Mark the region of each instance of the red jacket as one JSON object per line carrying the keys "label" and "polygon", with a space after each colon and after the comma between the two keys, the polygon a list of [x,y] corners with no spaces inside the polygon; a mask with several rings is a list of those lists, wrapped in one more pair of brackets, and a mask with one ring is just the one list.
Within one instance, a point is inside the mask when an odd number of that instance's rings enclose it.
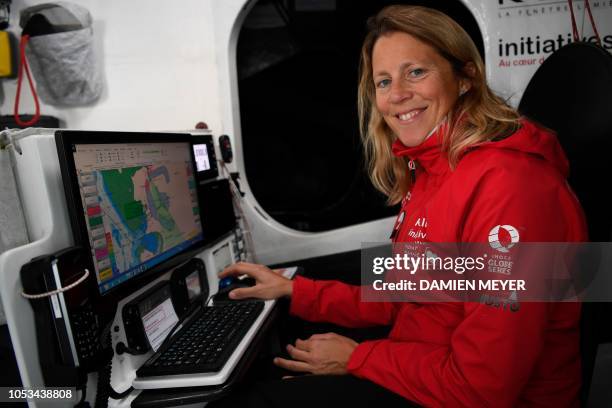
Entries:
{"label": "red jacket", "polygon": [[[360,303],[360,288],[333,281],[314,281],[297,277],[294,284],[291,312],[307,320],[330,322],[350,327],[393,324],[388,339],[362,342],[352,353],[347,370],[355,376],[368,379],[424,406],[441,406],[548,407],[577,406],[580,383],[579,326],[580,305],[576,303],[522,303],[518,311],[498,305],[474,303]],[[397,142],[392,148],[396,155],[409,157],[417,163],[416,182],[402,209],[407,213],[396,239],[400,242],[419,241],[442,242],[487,242],[491,229],[500,225],[511,225],[519,232],[521,242],[540,242],[585,241],[587,237],[585,221],[579,203],[567,184],[568,162],[555,136],[527,121],[523,121],[521,129],[501,141],[483,143],[466,154],[453,172],[440,149],[438,132],[418,146],[409,149]]]}

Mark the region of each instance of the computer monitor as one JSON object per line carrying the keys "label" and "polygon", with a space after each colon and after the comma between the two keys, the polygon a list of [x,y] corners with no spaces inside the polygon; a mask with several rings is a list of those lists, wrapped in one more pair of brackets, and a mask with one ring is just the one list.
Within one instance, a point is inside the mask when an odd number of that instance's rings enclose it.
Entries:
{"label": "computer monitor", "polygon": [[203,245],[205,241],[202,225],[199,198],[195,176],[195,162],[191,136],[184,134],[148,134],[142,133],[57,131],[56,140],[75,244],[85,247],[91,256],[91,268],[95,273],[98,291],[102,295],[147,275],[179,263],[181,256]]}

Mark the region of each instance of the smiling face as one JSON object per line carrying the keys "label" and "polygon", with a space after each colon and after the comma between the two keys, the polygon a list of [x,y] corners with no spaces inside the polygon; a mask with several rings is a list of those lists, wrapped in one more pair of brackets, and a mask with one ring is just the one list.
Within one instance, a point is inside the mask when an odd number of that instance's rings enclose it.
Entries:
{"label": "smiling face", "polygon": [[375,43],[372,52],[372,70],[374,83],[376,90],[376,107],[389,127],[405,146],[411,147],[419,145],[452,108],[458,99],[461,86],[467,91],[468,84],[458,78],[449,62],[438,53],[434,48],[410,35],[402,32],[395,32],[381,36]]}

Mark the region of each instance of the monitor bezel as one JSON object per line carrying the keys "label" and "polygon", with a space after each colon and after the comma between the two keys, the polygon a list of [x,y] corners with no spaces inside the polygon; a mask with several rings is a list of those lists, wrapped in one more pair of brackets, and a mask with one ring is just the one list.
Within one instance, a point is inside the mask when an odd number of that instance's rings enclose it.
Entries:
{"label": "monitor bezel", "polygon": [[[111,304],[132,293],[166,272],[190,259],[198,253],[207,245],[208,241],[203,221],[203,214],[200,212],[200,224],[202,229],[203,239],[171,257],[106,291],[101,293],[99,287],[91,254],[91,247],[78,183],[72,146],[76,144],[157,143],[187,143],[197,189],[197,181],[195,177],[196,165],[193,150],[193,140],[190,134],[176,133],[120,132],[59,130],[55,132],[55,138],[70,223],[75,245],[82,246],[88,254],[87,261],[89,270],[95,272],[90,274],[89,284],[90,293],[100,299],[108,300]],[[196,193],[199,208],[201,212],[200,196]]]}

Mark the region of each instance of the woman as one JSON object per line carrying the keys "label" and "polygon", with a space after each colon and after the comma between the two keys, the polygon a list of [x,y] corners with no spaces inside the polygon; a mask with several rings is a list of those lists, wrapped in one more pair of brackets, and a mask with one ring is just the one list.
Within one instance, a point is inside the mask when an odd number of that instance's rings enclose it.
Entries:
{"label": "woman", "polygon": [[[508,233],[515,242],[558,242],[586,240],[586,228],[580,206],[567,185],[568,163],[554,135],[521,118],[486,86],[484,65],[474,44],[462,28],[442,13],[422,7],[390,6],[368,21],[369,30],[362,49],[359,91],[360,121],[374,185],[388,196],[391,204],[403,202],[393,233],[394,242],[488,242],[489,235]],[[579,334],[579,305],[575,303],[554,304],[524,303],[512,308],[476,303],[360,303],[359,288],[332,281],[314,281],[299,277],[291,282],[263,266],[242,263],[228,267],[220,276],[245,273],[257,279],[257,286],[233,291],[230,297],[268,299],[291,296],[290,313],[307,320],[329,322],[350,327],[361,327],[390,324],[394,326],[387,339],[357,343],[351,339],[331,333],[312,336],[287,347],[291,359],[275,358],[276,365],[296,372],[337,376],[338,385],[349,378],[363,381],[343,392],[354,397],[346,406],[368,406],[367,393],[378,393],[379,402],[388,397],[387,405],[399,404],[394,395],[424,406],[577,406],[580,383]],[[283,387],[292,389],[293,401],[285,400],[288,407],[310,396],[287,379]],[[280,401],[271,402],[269,395],[259,402],[281,405]],[[371,384],[385,388],[383,393]]]}

